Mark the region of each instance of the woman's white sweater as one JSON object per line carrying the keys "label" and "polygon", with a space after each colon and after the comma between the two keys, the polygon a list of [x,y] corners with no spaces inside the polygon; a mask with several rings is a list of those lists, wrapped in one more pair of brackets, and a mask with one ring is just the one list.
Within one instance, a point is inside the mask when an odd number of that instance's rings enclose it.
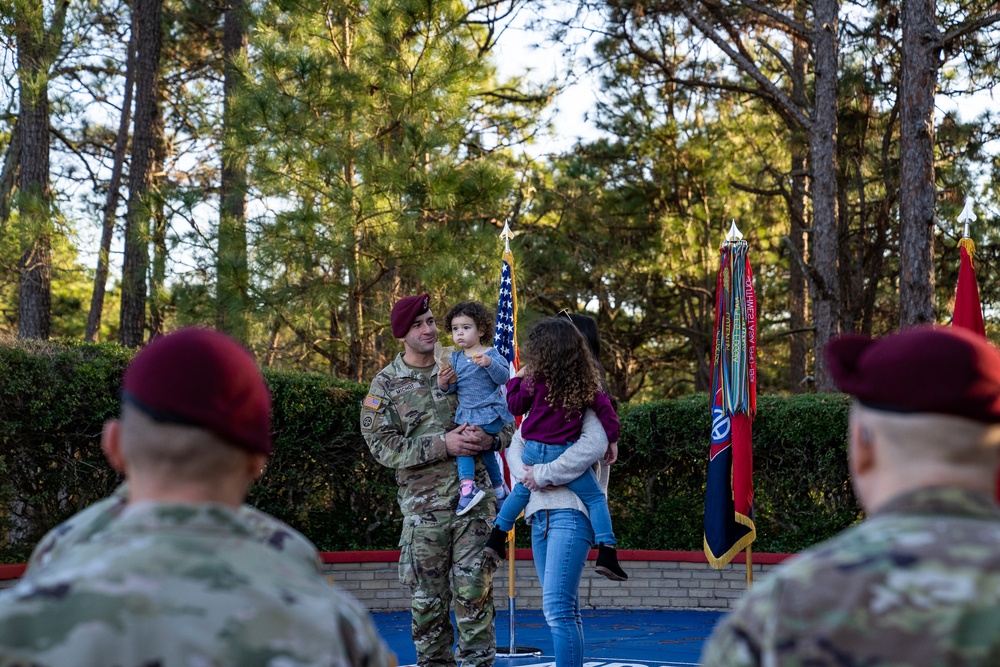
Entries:
{"label": "woman's white sweater", "polygon": [[[584,415],[583,430],[579,439],[553,462],[533,466],[534,481],[543,489],[532,493],[524,513],[529,522],[532,514],[541,510],[554,509],[577,509],[589,516],[587,508],[577,495],[564,486],[578,477],[589,468],[593,468],[600,484],[606,494],[609,477],[609,466],[603,465],[602,460],[608,445],[607,436],[600,421],[592,410],[587,410]],[[518,481],[524,477],[525,467],[521,460],[525,444],[519,429],[515,434],[506,454],[507,463],[514,479]]]}

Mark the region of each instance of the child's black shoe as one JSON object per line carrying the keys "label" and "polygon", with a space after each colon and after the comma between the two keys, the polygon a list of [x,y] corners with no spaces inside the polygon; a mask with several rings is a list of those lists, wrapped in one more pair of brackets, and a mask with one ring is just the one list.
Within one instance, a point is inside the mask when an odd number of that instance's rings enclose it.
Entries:
{"label": "child's black shoe", "polygon": [[620,581],[624,581],[628,579],[628,575],[623,571],[618,562],[617,550],[613,547],[601,544],[598,547],[598,554],[596,568],[597,573],[611,580]]}
{"label": "child's black shoe", "polygon": [[506,545],[508,533],[498,527],[494,526],[488,539],[485,549],[487,555],[500,560],[504,560],[506,556]]}

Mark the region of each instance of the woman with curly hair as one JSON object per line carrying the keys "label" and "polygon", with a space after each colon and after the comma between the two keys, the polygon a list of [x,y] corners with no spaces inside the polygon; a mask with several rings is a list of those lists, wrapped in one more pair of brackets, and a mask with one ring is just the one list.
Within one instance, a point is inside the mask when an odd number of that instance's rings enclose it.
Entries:
{"label": "woman with curly hair", "polygon": [[[518,416],[528,413],[520,428],[525,445],[522,461],[526,466],[549,463],[560,457],[580,437],[585,410],[593,410],[603,426],[609,442],[617,442],[619,435],[619,422],[608,395],[601,391],[601,374],[588,343],[569,319],[556,317],[541,320],[530,331],[522,350],[522,366],[507,385],[507,402],[511,413]],[[565,486],[579,497],[586,507],[598,552],[596,572],[610,579],[625,580],[627,576],[618,563],[613,530],[605,492],[592,469],[588,469]],[[530,500],[531,491],[520,481],[512,490],[500,511],[486,547],[487,553],[502,559],[507,534]]]}

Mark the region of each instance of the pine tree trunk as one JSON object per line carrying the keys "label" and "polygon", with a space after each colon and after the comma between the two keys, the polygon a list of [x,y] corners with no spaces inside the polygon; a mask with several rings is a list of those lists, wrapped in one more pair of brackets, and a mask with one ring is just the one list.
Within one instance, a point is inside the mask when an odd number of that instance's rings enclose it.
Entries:
{"label": "pine tree trunk", "polygon": [[20,166],[21,134],[20,127],[16,123],[11,131],[10,139],[4,159],[3,167],[0,171],[0,233],[3,233],[10,218],[11,208],[10,210],[12,196],[15,186],[19,179]]}
{"label": "pine tree trunk", "polygon": [[150,214],[149,194],[153,181],[152,167],[155,159],[155,125],[157,116],[159,65],[162,37],[162,0],[136,0],[134,8],[139,39],[136,54],[136,104],[131,167],[129,177],[129,195],[125,226],[125,240],[119,338],[122,345],[129,347],[139,347],[144,340],[147,281]]}
{"label": "pine tree trunk", "polygon": [[[804,133],[796,129],[791,129],[790,149],[791,157],[791,198],[789,203],[791,252],[795,254],[790,260],[788,306],[790,317],[789,366],[788,389],[794,393],[805,392],[806,384],[809,337],[806,331],[808,319],[808,285],[804,267],[808,260],[806,241],[807,181],[806,177],[808,154],[808,146]],[[808,46],[803,40],[795,40],[793,47],[793,97],[797,102],[806,100],[806,83],[808,60]],[[796,20],[805,22],[805,9],[802,3],[797,3],[795,7]]]}
{"label": "pine tree trunk", "polygon": [[812,121],[809,134],[813,215],[813,229],[810,241],[812,265],[814,272],[811,290],[815,331],[814,340],[814,376],[816,389],[821,392],[830,392],[836,389],[829,375],[823,354],[827,342],[839,332],[839,270],[837,172],[836,151],[837,133],[838,1],[834,0],[815,0],[814,5],[815,27],[813,34],[813,58],[815,70],[815,92]]}
{"label": "pine tree trunk", "polygon": [[131,118],[135,70],[135,55],[138,43],[137,16],[134,9],[131,16],[130,38],[127,49],[122,110],[115,145],[112,169],[103,211],[102,233],[95,275],[94,286],[85,334],[85,341],[92,342],[98,339],[109,270],[110,247],[112,243],[123,170],[128,143],[129,130]]}
{"label": "pine tree trunk", "polygon": [[[154,185],[150,189],[148,198],[152,215],[152,235],[153,263],[150,278],[150,327],[150,340],[164,333],[165,307],[165,295],[164,288],[166,272],[167,254],[166,234],[167,230],[167,221],[164,209],[164,200],[162,190]],[[163,173],[166,157],[165,125],[162,110],[162,105],[158,104],[156,119],[153,129],[154,139],[154,157],[152,168],[154,175]]]}
{"label": "pine tree trunk", "polygon": [[248,289],[249,277],[245,204],[247,188],[246,160],[244,152],[238,143],[235,125],[238,121],[233,110],[234,99],[238,92],[242,75],[237,64],[245,55],[248,43],[244,0],[233,0],[225,13],[223,39],[224,77],[222,158],[217,270],[217,328],[245,344],[249,341],[248,322],[249,302]]}
{"label": "pine tree trunk", "polygon": [[941,38],[936,26],[934,0],[908,0],[902,4],[902,52],[900,154],[900,249],[899,254],[900,328],[934,321],[933,233],[935,220],[936,191],[934,164],[934,107]]}
{"label": "pine tree trunk", "polygon": [[50,331],[51,284],[51,193],[49,185],[49,134],[48,65],[44,19],[41,4],[30,9],[26,3],[16,3],[15,27],[17,39],[18,85],[20,111],[18,121],[21,136],[19,213],[20,239],[18,332],[20,338],[47,339]]}

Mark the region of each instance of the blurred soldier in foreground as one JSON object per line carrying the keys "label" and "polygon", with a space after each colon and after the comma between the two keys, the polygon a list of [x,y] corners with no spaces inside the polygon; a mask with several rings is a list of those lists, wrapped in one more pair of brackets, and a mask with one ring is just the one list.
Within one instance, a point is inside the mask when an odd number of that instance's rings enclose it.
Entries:
{"label": "blurred soldier in foreground", "polygon": [[33,570],[13,588],[0,594],[0,664],[93,667],[155,665],[392,666],[396,660],[378,636],[366,611],[353,599],[328,585],[309,560],[292,558],[258,540],[254,526],[239,510],[250,485],[260,474],[270,452],[270,397],[251,356],[228,337],[207,330],[187,329],[156,340],[136,356],[124,375],[122,417],[105,425],[101,445],[111,465],[124,473],[129,484],[127,505],[103,530]]}
{"label": "blurred soldier in foreground", "polygon": [[[59,560],[63,555],[73,552],[78,546],[99,536],[126,508],[128,501],[128,484],[123,482],[110,496],[87,507],[46,533],[36,546],[29,559],[26,569],[32,574],[39,569]],[[236,510],[242,519],[250,525],[257,540],[296,560],[315,568],[317,572],[323,573],[323,564],[315,545],[301,533],[278,519],[249,505],[243,504]]]}
{"label": "blurred soldier in foreground", "polygon": [[[457,658],[466,667],[490,667],[495,655],[493,581],[496,559],[485,558],[483,552],[495,513],[492,497],[461,516],[456,515],[459,486],[455,457],[475,455],[508,446],[513,430],[511,423],[493,437],[477,426],[454,424],[457,394],[443,394],[438,385],[434,350],[438,332],[427,294],[402,298],[391,309],[392,334],[401,341],[404,351],[374,377],[361,409],[361,430],[373,455],[383,465],[395,469],[399,489],[397,498],[403,515],[399,569],[399,581],[412,591],[412,635],[420,667],[455,667]],[[480,487],[492,489],[481,461],[476,463],[476,477]],[[450,614],[453,599],[458,633],[457,651],[453,651],[455,636]]]}
{"label": "blurred soldier in foreground", "polygon": [[1000,665],[1000,510],[993,500],[1000,441],[1000,353],[983,338],[960,329],[918,327],[878,340],[852,335],[833,340],[825,350],[831,373],[839,387],[856,398],[849,417],[849,465],[855,491],[869,518],[801,554],[756,585],[716,629],[703,654],[703,665],[831,666],[944,665]]}

